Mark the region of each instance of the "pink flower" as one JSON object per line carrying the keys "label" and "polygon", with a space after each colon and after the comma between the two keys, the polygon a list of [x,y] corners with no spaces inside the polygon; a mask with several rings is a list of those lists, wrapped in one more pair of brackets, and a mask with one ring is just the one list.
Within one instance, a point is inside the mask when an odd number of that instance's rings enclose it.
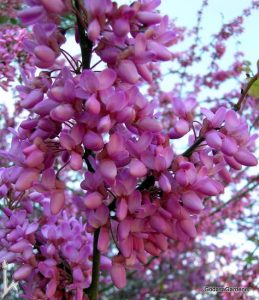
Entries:
{"label": "pink flower", "polygon": [[173,139],[181,138],[183,136],[190,131],[190,126],[188,122],[184,120],[180,119],[175,123],[174,127],[169,133],[169,137]]}
{"label": "pink flower", "polygon": [[43,11],[41,6],[36,6],[35,4],[35,6],[27,8],[19,12],[18,15],[21,20],[23,24],[29,25],[34,23],[38,21],[42,16],[43,15]]}
{"label": "pink flower", "polygon": [[257,164],[257,160],[255,156],[250,152],[246,149],[239,148],[237,152],[234,155],[234,159],[235,157],[236,161],[243,165],[248,166],[256,166]]}
{"label": "pink flower", "polygon": [[98,134],[93,131],[88,131],[85,135],[83,139],[83,142],[84,146],[91,150],[96,151],[100,150],[102,149],[104,145],[103,140],[100,134]]}
{"label": "pink flower", "polygon": [[47,0],[41,0],[41,2],[47,11],[48,11],[52,13],[60,14],[65,8],[65,6],[62,0],[57,0],[54,2]]}
{"label": "pink flower", "polygon": [[39,61],[39,65],[43,64],[45,68],[51,67],[53,64],[55,60],[55,52],[50,48],[44,45],[40,45],[40,46],[35,47],[34,52]]}
{"label": "pink flower", "polygon": [[137,177],[142,177],[146,175],[147,173],[147,169],[145,165],[140,161],[136,159],[132,159],[129,165],[129,171],[132,176]]}
{"label": "pink flower", "polygon": [[102,205],[103,197],[100,193],[96,192],[95,192],[87,194],[84,198],[84,203],[87,208],[91,209],[95,209]]}
{"label": "pink flower", "polygon": [[107,251],[110,243],[109,230],[105,227],[101,227],[98,240],[98,250],[102,253],[108,252]]}
{"label": "pink flower", "polygon": [[219,134],[216,130],[213,130],[209,131],[206,135],[206,141],[209,146],[215,149],[221,149],[222,144],[222,140]]}
{"label": "pink flower", "polygon": [[28,265],[24,265],[26,264],[23,265],[16,270],[13,275],[14,280],[17,280],[18,281],[26,279],[30,274],[32,271],[32,266]]}
{"label": "pink flower", "polygon": [[201,108],[201,112],[207,117],[207,119],[213,128],[219,128],[221,126],[225,119],[226,113],[226,108],[224,107],[220,107],[216,112],[215,114],[209,110],[205,108]]}
{"label": "pink flower", "polygon": [[126,273],[125,269],[123,265],[118,263],[113,263],[112,266],[110,273],[111,273],[111,277],[113,282],[117,288],[121,288],[125,287],[126,283]]}
{"label": "pink flower", "polygon": [[184,219],[179,222],[180,227],[186,235],[187,234],[189,237],[194,238],[195,238],[197,234],[195,227],[192,220],[190,219]]}
{"label": "pink flower", "polygon": [[38,178],[39,172],[37,169],[31,168],[27,168],[22,171],[15,184],[15,188],[19,191],[23,191],[28,189],[32,187],[34,180],[35,182]]}
{"label": "pink flower", "polygon": [[75,112],[73,108],[70,104],[62,104],[55,107],[55,108],[51,110],[50,115],[53,120],[60,122],[68,121],[69,120],[74,116]]}
{"label": "pink flower", "polygon": [[100,172],[104,178],[105,179],[114,181],[115,178],[117,174],[117,169],[115,163],[111,160],[102,160],[100,163],[99,168]]}
{"label": "pink flower", "polygon": [[139,75],[136,67],[134,63],[130,60],[122,60],[119,65],[117,71],[120,78],[130,84],[134,84],[138,81],[139,77]]}
{"label": "pink flower", "polygon": [[51,199],[50,206],[52,214],[58,214],[64,207],[65,202],[65,198],[64,191],[62,190],[55,190],[51,192]]}
{"label": "pink flower", "polygon": [[182,198],[183,204],[186,208],[192,210],[190,211],[200,212],[204,207],[201,200],[194,191],[188,191],[184,193],[183,194],[181,198]]}
{"label": "pink flower", "polygon": [[151,12],[143,11],[141,11],[137,13],[137,17],[141,23],[143,23],[149,25],[155,24],[160,22],[161,20],[161,16],[159,14]]}

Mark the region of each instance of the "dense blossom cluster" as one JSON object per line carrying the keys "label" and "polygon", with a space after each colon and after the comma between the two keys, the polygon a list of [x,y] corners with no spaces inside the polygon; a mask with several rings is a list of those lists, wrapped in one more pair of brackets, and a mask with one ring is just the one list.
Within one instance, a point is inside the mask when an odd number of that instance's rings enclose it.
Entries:
{"label": "dense blossom cluster", "polygon": [[[77,299],[82,299],[83,289],[89,285],[91,276],[91,265],[88,258],[91,254],[92,250],[91,236],[86,233],[85,226],[82,222],[82,217],[79,221],[73,217],[69,217],[64,213],[58,217],[51,214],[48,200],[38,193],[31,193],[23,203],[19,210],[12,211],[10,208],[5,208],[3,216],[1,219],[0,244],[2,249],[0,253],[2,263],[3,259],[9,262],[15,262],[20,265],[13,274],[13,278],[18,281],[26,279],[26,283],[23,287],[24,291],[23,297],[27,299],[51,299],[54,294],[58,297],[62,298],[65,293],[75,289]],[[31,220],[31,216],[35,214],[32,205],[36,203],[40,204],[43,208],[43,216],[40,223],[35,216]],[[13,205],[20,200],[22,194],[13,193]],[[110,264],[105,259],[101,264],[104,269]],[[2,185],[1,192],[1,196],[4,196],[4,188]]]}
{"label": "dense blossom cluster", "polygon": [[[205,109],[200,110],[205,117],[200,125],[198,137],[193,137],[191,147],[180,156],[175,153],[170,141],[184,137],[193,127],[196,100],[191,97],[184,102],[168,93],[159,96],[170,105],[173,118],[166,123],[160,116],[156,101],[149,101],[140,88],[144,82],[153,84],[156,69],[155,62],[170,61],[174,56],[168,48],[180,37],[170,28],[168,18],[160,16],[156,9],[161,1],[137,1],[130,5],[119,6],[110,0],[102,1],[87,0],[84,5],[78,0],[73,6],[69,1],[27,0],[29,6],[18,14],[25,25],[32,25],[32,33],[24,43],[26,51],[33,57],[33,63],[42,70],[36,75],[25,74],[25,85],[17,87],[21,98],[20,104],[29,114],[28,118],[22,121],[17,130],[10,129],[13,135],[11,148],[0,152],[1,157],[14,163],[8,167],[1,169],[1,196],[6,198],[8,208],[3,209],[1,236],[2,249],[0,258],[17,264],[18,268],[14,274],[15,280],[26,280],[23,285],[24,295],[27,299],[61,299],[67,290],[78,299],[84,299],[84,293],[93,281],[92,269],[95,265],[95,252],[101,252],[101,268],[109,270],[112,280],[116,287],[123,288],[126,284],[126,269],[134,269],[146,264],[150,255],[159,256],[169,248],[170,239],[187,243],[196,237],[195,219],[204,207],[204,199],[209,196],[216,196],[223,193],[225,184],[231,181],[231,169],[239,170],[243,166],[255,166],[258,162],[252,153],[254,138],[250,136],[246,122],[234,110],[223,106],[211,110]],[[59,56],[65,52],[61,47],[66,41],[66,31],[60,28],[60,18],[70,13],[76,14],[75,37],[82,50],[82,62],[65,53],[70,65],[61,66]],[[68,184],[69,176],[74,173],[81,177],[80,188],[76,201],[71,195]],[[92,55],[99,56],[103,69],[97,70],[98,64],[90,68]],[[69,209],[72,201],[84,217],[77,219]],[[109,260],[107,256],[111,241],[117,246],[117,253]],[[94,233],[95,249],[91,233]]]}
{"label": "dense blossom cluster", "polygon": [[0,17],[4,17],[15,18],[17,13],[17,11],[20,7],[21,8],[22,1],[20,0],[1,0],[0,7]]}
{"label": "dense blossom cluster", "polygon": [[[170,240],[169,249],[163,253],[158,257],[154,257],[149,260],[145,269],[136,271],[129,274],[126,288],[118,291],[111,286],[105,296],[112,299],[120,299],[129,298],[141,300],[145,300],[155,296],[160,298],[181,300],[184,296],[190,299],[196,299],[204,294],[202,287],[209,286],[241,287],[249,289],[250,293],[236,292],[225,292],[221,293],[221,298],[225,300],[237,299],[256,299],[257,264],[256,255],[256,244],[252,250],[247,250],[250,246],[249,242],[244,243],[244,251],[240,251],[241,237],[233,229],[233,236],[236,235],[237,243],[234,238],[226,244],[226,238],[215,238],[223,233],[225,228],[232,233],[231,228],[228,224],[229,220],[233,226],[237,225],[239,231],[244,233],[250,242],[257,239],[257,234],[254,230],[256,222],[252,221],[257,219],[256,204],[250,192],[258,188],[258,176],[251,176],[246,185],[233,196],[229,198],[227,202],[223,202],[223,197],[219,197],[207,198],[206,203],[205,213],[200,215],[197,227],[199,235],[194,241],[184,242]],[[208,299],[213,299],[214,293],[208,293]],[[233,176],[233,181],[238,182],[239,173],[238,176]]]}
{"label": "dense blossom cluster", "polygon": [[17,66],[24,74],[29,74],[33,69],[32,62],[30,54],[25,51],[23,43],[29,34],[27,30],[14,25],[10,26],[3,26],[0,31],[0,88],[7,90],[12,82],[13,82],[17,72]]}

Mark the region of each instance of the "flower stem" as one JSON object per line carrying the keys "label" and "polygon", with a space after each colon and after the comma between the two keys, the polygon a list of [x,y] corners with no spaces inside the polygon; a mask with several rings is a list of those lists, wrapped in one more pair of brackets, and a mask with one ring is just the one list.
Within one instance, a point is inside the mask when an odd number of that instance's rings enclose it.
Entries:
{"label": "flower stem", "polygon": [[204,137],[201,137],[197,138],[195,142],[182,154],[182,156],[189,157],[190,157],[195,149],[205,140]]}

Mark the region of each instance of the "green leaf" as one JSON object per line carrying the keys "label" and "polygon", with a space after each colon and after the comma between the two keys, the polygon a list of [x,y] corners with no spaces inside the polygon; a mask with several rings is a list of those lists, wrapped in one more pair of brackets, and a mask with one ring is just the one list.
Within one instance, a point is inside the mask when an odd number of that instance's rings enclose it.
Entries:
{"label": "green leaf", "polygon": [[14,25],[15,25],[19,24],[19,20],[12,18],[10,18],[10,23]]}
{"label": "green leaf", "polygon": [[9,18],[6,16],[0,16],[0,24],[4,24],[8,22]]}
{"label": "green leaf", "polygon": [[257,79],[250,88],[248,92],[248,95],[252,96],[256,98],[258,98],[259,96],[259,79]]}
{"label": "green leaf", "polygon": [[249,254],[251,255],[248,255],[247,259],[246,257],[246,262],[247,264],[251,264],[252,263],[254,259],[253,255]]}
{"label": "green leaf", "polygon": [[10,18],[7,16],[0,16],[0,25],[3,24],[9,24],[7,23],[14,25],[15,25],[19,24],[19,20],[14,18]]}

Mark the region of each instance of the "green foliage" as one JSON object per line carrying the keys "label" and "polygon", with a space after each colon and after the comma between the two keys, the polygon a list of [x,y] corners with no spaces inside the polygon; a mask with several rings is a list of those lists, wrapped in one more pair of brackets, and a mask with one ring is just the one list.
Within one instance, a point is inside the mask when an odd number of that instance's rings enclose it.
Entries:
{"label": "green foliage", "polygon": [[7,16],[0,16],[0,25],[9,24],[15,25],[20,24],[19,20],[14,18],[11,18]]}
{"label": "green foliage", "polygon": [[[243,66],[242,69],[246,74],[247,78],[247,83],[249,84],[250,81],[253,76],[253,72],[251,68],[251,62],[249,61],[245,61]],[[259,79],[257,79],[252,85],[249,89],[248,94],[249,95],[253,97],[258,98],[259,96]],[[259,70],[259,66],[258,64],[258,68]]]}
{"label": "green foliage", "polygon": [[245,260],[246,264],[252,264],[255,259],[255,255],[254,257],[252,253],[250,254],[249,254]]}
{"label": "green foliage", "polygon": [[248,92],[249,95],[254,97],[257,98],[259,97],[259,79],[257,79],[250,88]]}

